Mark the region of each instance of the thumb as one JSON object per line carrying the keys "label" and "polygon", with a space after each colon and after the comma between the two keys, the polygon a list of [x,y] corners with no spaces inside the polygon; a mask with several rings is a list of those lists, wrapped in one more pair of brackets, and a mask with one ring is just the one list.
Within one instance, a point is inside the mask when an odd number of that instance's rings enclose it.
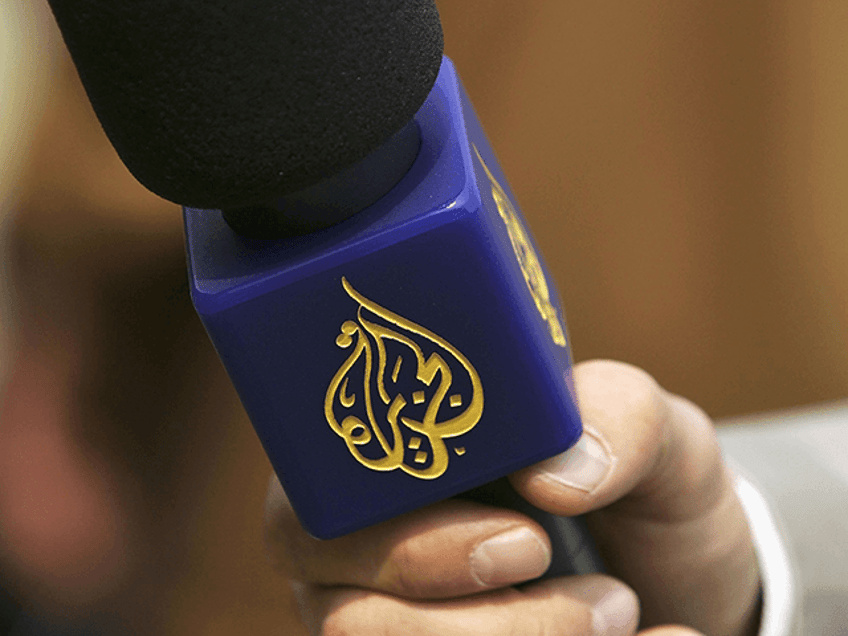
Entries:
{"label": "thumb", "polygon": [[756,623],[759,576],[755,551],[746,519],[709,418],[693,404],[662,389],[649,375],[626,364],[596,361],[575,367],[575,384],[585,431],[579,443],[567,452],[511,475],[513,488],[532,505],[562,517],[586,514],[592,535],[610,573],[633,586],[641,600],[644,625],[682,623],[712,634],[736,635],[746,633]]}

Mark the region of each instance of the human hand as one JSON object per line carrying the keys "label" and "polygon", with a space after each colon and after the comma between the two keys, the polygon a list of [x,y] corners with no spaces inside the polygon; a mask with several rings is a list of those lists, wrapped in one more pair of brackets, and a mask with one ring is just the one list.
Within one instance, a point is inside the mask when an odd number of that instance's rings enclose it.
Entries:
{"label": "human hand", "polygon": [[708,417],[691,403],[662,389],[644,372],[621,363],[593,362],[575,366],[575,382],[585,432],[576,448],[519,472],[510,477],[514,488],[533,505],[560,516],[585,515],[610,574],[555,579],[510,587],[542,575],[550,562],[549,540],[539,526],[517,512],[459,500],[445,501],[339,539],[320,542],[303,532],[276,478],[272,479],[266,503],[266,534],[272,563],[291,580],[306,626],[316,635],[390,634],[409,635],[633,634],[640,625],[646,634],[690,634],[691,627],[713,636],[741,636],[756,633],[759,616],[759,575],[751,535]]}

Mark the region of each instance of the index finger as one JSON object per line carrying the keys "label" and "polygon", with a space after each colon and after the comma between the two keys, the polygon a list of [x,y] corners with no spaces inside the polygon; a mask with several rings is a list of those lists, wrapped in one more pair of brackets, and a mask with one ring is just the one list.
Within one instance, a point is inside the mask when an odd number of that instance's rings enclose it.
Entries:
{"label": "index finger", "polygon": [[516,512],[467,501],[448,500],[336,539],[322,541],[309,536],[301,527],[277,479],[272,478],[266,503],[266,541],[272,561],[277,568],[295,580],[327,586],[343,585],[382,591],[407,598],[428,599],[461,596],[525,581],[542,575],[550,565],[551,553],[548,537],[535,522]]}

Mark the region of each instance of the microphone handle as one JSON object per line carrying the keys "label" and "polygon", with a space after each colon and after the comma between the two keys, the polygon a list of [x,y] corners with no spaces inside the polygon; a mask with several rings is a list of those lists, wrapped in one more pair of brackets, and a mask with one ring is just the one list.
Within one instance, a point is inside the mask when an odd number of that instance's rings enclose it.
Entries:
{"label": "microphone handle", "polygon": [[537,581],[558,577],[605,572],[605,568],[589,530],[584,516],[562,517],[543,511],[531,505],[516,492],[506,477],[465,492],[459,498],[498,507],[514,510],[528,516],[541,525],[550,538],[552,550],[552,560],[550,568]]}

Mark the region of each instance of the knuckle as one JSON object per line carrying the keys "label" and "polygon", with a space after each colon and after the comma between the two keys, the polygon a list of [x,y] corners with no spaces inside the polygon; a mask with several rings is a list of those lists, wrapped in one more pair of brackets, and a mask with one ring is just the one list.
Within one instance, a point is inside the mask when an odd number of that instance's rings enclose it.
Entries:
{"label": "knuckle", "polygon": [[617,381],[618,387],[622,392],[625,403],[631,416],[655,427],[661,425],[667,417],[668,407],[665,392],[651,375],[641,369],[628,365],[624,365]]}
{"label": "knuckle", "polygon": [[305,565],[303,557],[305,553],[304,546],[297,544],[302,543],[303,532],[293,516],[293,512],[283,491],[276,477],[271,477],[266,495],[263,524],[263,536],[266,556],[273,569],[291,578],[303,578],[305,571]]}
{"label": "knuckle", "polygon": [[329,617],[324,623],[320,635],[323,636],[355,636],[358,628],[348,622],[333,617]]}
{"label": "knuckle", "polygon": [[433,577],[428,576],[424,566],[428,557],[432,561],[432,554],[425,556],[413,541],[401,541],[393,550],[391,556],[391,571],[389,584],[393,593],[403,597],[412,598],[419,598],[428,596],[433,583]]}
{"label": "knuckle", "polygon": [[509,629],[502,632],[511,636],[584,636],[595,632],[593,614],[591,607],[587,605],[576,608],[572,606],[565,621],[561,620],[562,616],[548,607],[549,611],[521,612],[513,613]]}
{"label": "knuckle", "polygon": [[536,613],[529,613],[525,614],[513,614],[508,636],[554,636],[548,621],[544,620]]}
{"label": "knuckle", "polygon": [[336,614],[327,617],[322,626],[320,633],[321,636],[354,636],[356,627],[349,621],[348,621]]}
{"label": "knuckle", "polygon": [[603,412],[612,415],[611,410],[616,411],[615,415],[624,416],[630,421],[639,422],[640,426],[634,430],[640,431],[648,443],[658,440],[663,433],[668,421],[669,413],[669,403],[667,393],[650,374],[639,368],[626,363],[603,360],[597,360],[578,365],[579,387],[582,409],[584,401],[590,409],[597,408]]}
{"label": "knuckle", "polygon": [[661,398],[664,392],[655,379],[647,372],[633,365],[622,362],[607,360],[593,360],[576,365],[575,372],[579,375],[581,383],[596,386],[615,387],[616,393],[629,400],[636,406],[649,410],[657,399]]}
{"label": "knuckle", "polygon": [[392,631],[389,624],[384,619],[386,613],[378,606],[373,595],[366,593],[354,593],[329,610],[323,619],[318,633],[322,636],[361,636],[366,634],[370,636],[389,636]]}
{"label": "knuckle", "polygon": [[290,542],[283,537],[266,535],[265,538],[265,549],[266,557],[272,568],[277,572],[286,577],[291,579],[302,580],[306,579],[306,567],[301,550],[292,549]]}

